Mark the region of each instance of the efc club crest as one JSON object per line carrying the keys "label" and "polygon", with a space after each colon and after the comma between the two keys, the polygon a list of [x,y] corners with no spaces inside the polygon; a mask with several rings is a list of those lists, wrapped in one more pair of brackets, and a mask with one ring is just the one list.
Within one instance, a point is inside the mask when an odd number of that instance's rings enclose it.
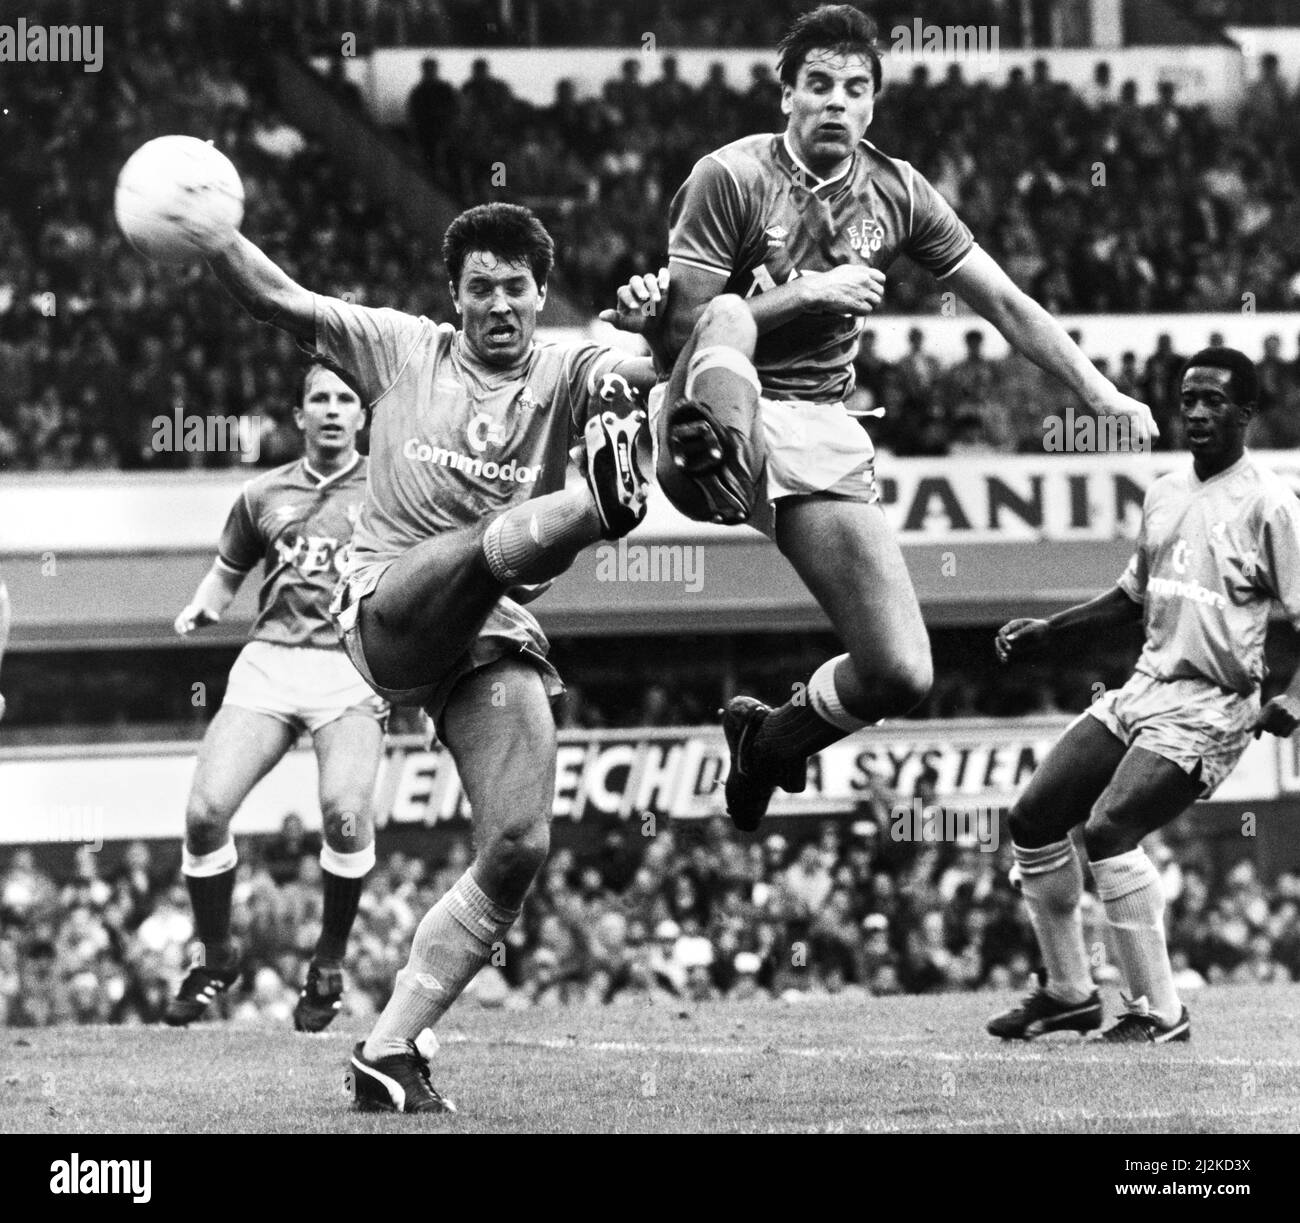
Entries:
{"label": "efc club crest", "polygon": [[884,230],[879,224],[871,220],[863,220],[848,227],[849,243],[852,249],[859,257],[866,259],[879,250],[883,242]]}

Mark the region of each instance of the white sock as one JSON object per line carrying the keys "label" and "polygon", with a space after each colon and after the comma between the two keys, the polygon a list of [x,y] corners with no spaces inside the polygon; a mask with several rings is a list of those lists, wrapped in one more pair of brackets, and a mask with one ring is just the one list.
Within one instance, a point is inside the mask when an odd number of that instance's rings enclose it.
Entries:
{"label": "white sock", "polygon": [[1145,997],[1149,1012],[1165,1024],[1172,1024],[1181,1017],[1182,1007],[1174,983],[1163,920],[1165,901],[1158,870],[1142,848],[1090,863],[1115,943],[1116,954],[1127,982],[1129,995],[1135,1003]]}
{"label": "white sock", "polygon": [[1021,889],[1043,958],[1047,974],[1046,991],[1063,1004],[1083,1003],[1094,993],[1083,936],[1080,904],[1083,888],[1082,869],[1072,841],[1068,838],[1033,850],[1013,844],[1014,857],[1021,876]]}
{"label": "white sock", "polygon": [[491,900],[480,888],[469,869],[422,919],[414,936],[408,963],[397,975],[393,993],[365,1043],[363,1056],[372,1060],[399,1053],[426,1028],[435,1024],[492,955],[493,948],[518,916],[519,910],[509,910]]}

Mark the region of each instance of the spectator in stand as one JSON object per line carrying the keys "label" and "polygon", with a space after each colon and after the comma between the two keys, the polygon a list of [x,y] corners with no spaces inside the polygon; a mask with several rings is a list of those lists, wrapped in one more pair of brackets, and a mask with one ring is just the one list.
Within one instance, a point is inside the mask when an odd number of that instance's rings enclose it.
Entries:
{"label": "spectator in stand", "polygon": [[859,335],[859,346],[854,361],[856,383],[854,392],[846,407],[853,413],[863,415],[869,414],[882,419],[877,444],[882,445],[890,430],[889,412],[896,408],[894,392],[894,367],[877,354],[876,348],[877,332],[868,327]]}
{"label": "spectator in stand", "polygon": [[692,107],[694,91],[680,78],[678,58],[672,54],[663,58],[660,78],[648,86],[648,94],[651,118],[658,127],[669,128],[681,121]]}
{"label": "spectator in stand", "polygon": [[1160,449],[1170,448],[1173,443],[1174,423],[1179,415],[1179,378],[1186,358],[1174,351],[1171,336],[1166,332],[1158,336],[1156,350],[1146,362],[1143,374],[1143,393],[1141,398],[1150,408],[1160,430],[1160,436],[1154,444]]}
{"label": "spectator in stand", "polygon": [[266,847],[263,858],[272,881],[278,886],[300,880],[304,861],[318,856],[320,851],[320,839],[317,833],[308,834],[301,817],[295,813],[289,813],[283,819],[280,832]]}
{"label": "spectator in stand", "polygon": [[421,78],[412,89],[407,102],[407,119],[410,135],[420,150],[429,171],[441,185],[452,181],[448,159],[453,148],[454,130],[459,111],[459,99],[456,89],[439,76],[439,64],[437,58],[429,57],[421,62]]}

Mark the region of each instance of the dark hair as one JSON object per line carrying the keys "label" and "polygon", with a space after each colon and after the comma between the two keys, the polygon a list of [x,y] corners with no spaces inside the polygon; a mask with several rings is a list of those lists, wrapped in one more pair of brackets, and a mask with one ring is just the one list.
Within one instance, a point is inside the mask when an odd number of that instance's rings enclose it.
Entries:
{"label": "dark hair", "polygon": [[1255,403],[1258,398],[1258,376],[1254,362],[1243,353],[1233,348],[1217,346],[1202,349],[1188,359],[1180,374],[1180,382],[1190,368],[1205,367],[1227,370],[1230,375],[1228,390],[1234,403],[1241,405]]}
{"label": "dark hair", "polygon": [[442,254],[453,284],[458,286],[465,257],[471,251],[486,251],[507,262],[527,260],[539,289],[545,285],[554,261],[554,242],[541,222],[529,209],[518,205],[494,202],[470,208],[455,218],[447,229],[442,246]]}
{"label": "dark hair", "polygon": [[351,390],[356,394],[364,409],[367,405],[367,399],[354,377],[327,357],[318,354],[313,356],[304,372],[299,394],[299,407],[306,394],[313,370],[322,369],[334,374]]}
{"label": "dark hair", "polygon": [[882,77],[882,64],[880,52],[876,46],[877,26],[872,17],[847,4],[824,4],[798,17],[783,37],[778,47],[778,73],[783,85],[794,87],[799,71],[809,52],[816,49],[828,49],[844,55],[856,54],[867,57],[871,62],[874,88],[879,93]]}

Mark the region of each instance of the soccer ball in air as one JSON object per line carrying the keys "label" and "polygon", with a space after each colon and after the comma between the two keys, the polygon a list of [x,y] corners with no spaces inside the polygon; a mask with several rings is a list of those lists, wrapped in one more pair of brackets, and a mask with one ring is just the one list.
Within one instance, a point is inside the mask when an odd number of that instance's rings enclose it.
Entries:
{"label": "soccer ball in air", "polygon": [[141,146],[127,161],[117,179],[114,208],[119,227],[136,250],[149,258],[167,262],[189,261],[202,256],[205,244],[236,232],[243,218],[244,189],[234,165],[211,144],[193,137],[174,135],[156,138]]}

